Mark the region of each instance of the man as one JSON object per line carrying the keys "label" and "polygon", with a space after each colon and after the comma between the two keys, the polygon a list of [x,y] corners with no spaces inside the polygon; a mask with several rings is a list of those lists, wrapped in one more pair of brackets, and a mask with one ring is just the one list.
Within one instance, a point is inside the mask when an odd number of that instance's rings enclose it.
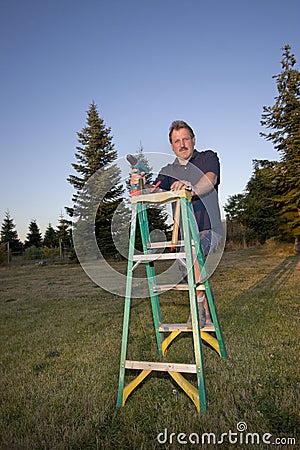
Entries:
{"label": "man", "polygon": [[[160,182],[160,188],[164,190],[172,190],[177,191],[186,187],[191,188],[193,193],[192,204],[200,235],[201,244],[204,258],[217,246],[221,239],[223,232],[218,202],[218,197],[217,193],[220,180],[220,166],[218,157],[216,153],[210,150],[200,152],[195,149],[196,138],[193,129],[184,121],[177,120],[172,123],[169,132],[169,139],[172,149],[176,156],[174,161],[161,169],[154,183]],[[200,322],[200,326],[204,326],[205,322],[211,321],[209,309],[205,295],[200,293],[198,297]],[[130,180],[131,185],[137,185],[138,181],[144,174],[137,175],[134,168]],[[197,263],[194,267],[196,280],[200,280],[200,269]]]}

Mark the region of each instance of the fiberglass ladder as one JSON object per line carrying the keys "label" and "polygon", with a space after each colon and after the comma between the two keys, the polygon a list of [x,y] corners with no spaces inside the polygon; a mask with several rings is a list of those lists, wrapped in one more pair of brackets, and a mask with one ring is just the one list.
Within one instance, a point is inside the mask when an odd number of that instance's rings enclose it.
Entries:
{"label": "fiberglass ladder", "polygon": [[[185,189],[177,192],[161,192],[131,196],[132,209],[125,300],[118,393],[117,407],[123,406],[131,392],[153,371],[167,372],[192,400],[196,407],[198,412],[205,412],[207,407],[206,400],[205,378],[203,360],[202,340],[215,350],[222,358],[226,358],[226,351],[210,285],[206,275],[199,237],[194,220],[191,204],[191,192]],[[145,264],[157,346],[159,355],[164,356],[169,345],[182,332],[192,332],[195,364],[126,360],[127,353],[131,298],[132,294],[133,272],[136,266],[141,262]],[[179,251],[175,252],[153,253],[154,249],[162,245],[167,248],[173,246],[172,242],[156,243],[151,243],[147,215],[146,205],[150,203],[159,204],[176,201],[181,215],[182,223],[183,240],[177,244]],[[162,322],[159,299],[159,294],[171,289],[188,290],[190,306],[191,323],[166,324]],[[174,285],[157,285],[154,264],[154,260],[185,259],[187,272],[188,283]],[[200,329],[200,325],[197,301],[197,291],[205,291],[212,319],[212,323]],[[143,249],[142,253],[135,254],[135,245],[137,222],[139,225]],[[125,386],[125,370],[140,370],[140,374]],[[193,260],[196,256],[198,260],[201,272],[202,284],[196,283]],[[181,373],[195,373],[197,378],[197,388],[185,379]],[[178,225],[178,217],[174,222],[174,227]],[[165,337],[166,332],[170,333]]]}

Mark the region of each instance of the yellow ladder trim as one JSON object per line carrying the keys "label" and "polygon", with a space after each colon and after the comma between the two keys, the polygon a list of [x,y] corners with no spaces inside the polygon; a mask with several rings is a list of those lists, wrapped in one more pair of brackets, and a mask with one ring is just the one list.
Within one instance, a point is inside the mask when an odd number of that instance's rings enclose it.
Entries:
{"label": "yellow ladder trim", "polygon": [[124,387],[123,391],[122,406],[124,406],[126,401],[128,397],[135,388],[150,374],[152,370],[143,370],[138,376],[127,385]]}
{"label": "yellow ladder trim", "polygon": [[200,407],[199,394],[197,389],[183,377],[180,373],[176,372],[169,372],[170,375],[191,399],[195,405],[198,412],[200,412]]}
{"label": "yellow ladder trim", "polygon": [[162,345],[162,352],[163,356],[165,355],[167,348],[171,343],[181,332],[180,330],[176,331],[171,332],[169,336],[163,340]]}
{"label": "yellow ladder trim", "polygon": [[200,331],[201,337],[201,338],[214,348],[216,351],[220,356],[221,358],[221,353],[218,341],[215,337],[212,336],[208,333],[204,331]]}

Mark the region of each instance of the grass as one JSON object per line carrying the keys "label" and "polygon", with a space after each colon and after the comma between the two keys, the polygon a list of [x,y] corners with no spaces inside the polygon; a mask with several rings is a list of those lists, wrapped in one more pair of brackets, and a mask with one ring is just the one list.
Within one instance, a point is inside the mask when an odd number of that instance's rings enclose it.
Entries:
{"label": "grass", "polygon": [[[29,266],[0,269],[0,329],[1,349],[0,450],[37,450],[48,449],[63,450],[189,448],[197,448],[197,445],[177,443],[177,434],[182,433],[192,436],[213,432],[219,439],[222,433],[237,431],[237,422],[246,422],[248,432],[263,434],[270,433],[274,437],[295,438],[299,446],[299,323],[297,315],[299,306],[300,258],[282,249],[276,253],[273,248],[258,248],[226,253],[211,280],[229,359],[221,359],[208,348],[204,348],[208,411],[199,415],[193,404],[183,391],[165,373],[152,373],[129,397],[124,408],[116,409],[124,299],[100,289],[85,274],[80,266]],[[136,298],[132,303],[129,349],[129,356],[138,359],[158,360],[149,301]],[[169,292],[161,297],[162,312],[183,320],[188,316],[187,297]],[[175,340],[166,357],[175,362],[188,362],[193,358],[191,335],[186,335]],[[168,429],[167,443],[158,443],[157,435]],[[244,444],[231,444],[227,441],[223,448],[245,448]],[[220,448],[220,444],[204,444],[201,448]],[[248,444],[246,448],[268,448],[261,445]],[[194,383],[194,374],[189,379]]]}

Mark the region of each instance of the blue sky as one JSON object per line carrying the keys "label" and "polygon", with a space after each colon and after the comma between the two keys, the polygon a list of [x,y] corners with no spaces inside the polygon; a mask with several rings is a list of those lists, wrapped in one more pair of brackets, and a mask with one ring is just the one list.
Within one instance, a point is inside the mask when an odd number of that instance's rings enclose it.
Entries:
{"label": "blue sky", "polygon": [[270,143],[259,137],[262,105],[272,105],[277,92],[273,76],[281,71],[282,47],[290,43],[299,65],[300,57],[300,34],[299,30],[300,2],[296,0],[217,0],[210,2],[199,0],[154,0],[148,1],[122,0],[47,0],[0,0],[1,99],[0,106],[1,144],[0,223],[8,209],[13,218],[20,238],[24,241],[30,220],[35,219],[43,233],[49,222],[55,227],[65,206],[70,206],[73,188],[66,180],[71,173],[78,133],[85,125],[86,113],[93,99],[97,105],[99,113],[111,130],[113,141],[119,157],[136,152],[141,142],[145,152],[171,153],[168,142],[168,128],[173,119],[185,119],[195,129],[198,149],[211,148],[218,152],[222,168],[222,183],[220,189],[220,198],[222,206],[231,195],[242,192],[251,175],[253,159],[278,159],[279,156]]}

